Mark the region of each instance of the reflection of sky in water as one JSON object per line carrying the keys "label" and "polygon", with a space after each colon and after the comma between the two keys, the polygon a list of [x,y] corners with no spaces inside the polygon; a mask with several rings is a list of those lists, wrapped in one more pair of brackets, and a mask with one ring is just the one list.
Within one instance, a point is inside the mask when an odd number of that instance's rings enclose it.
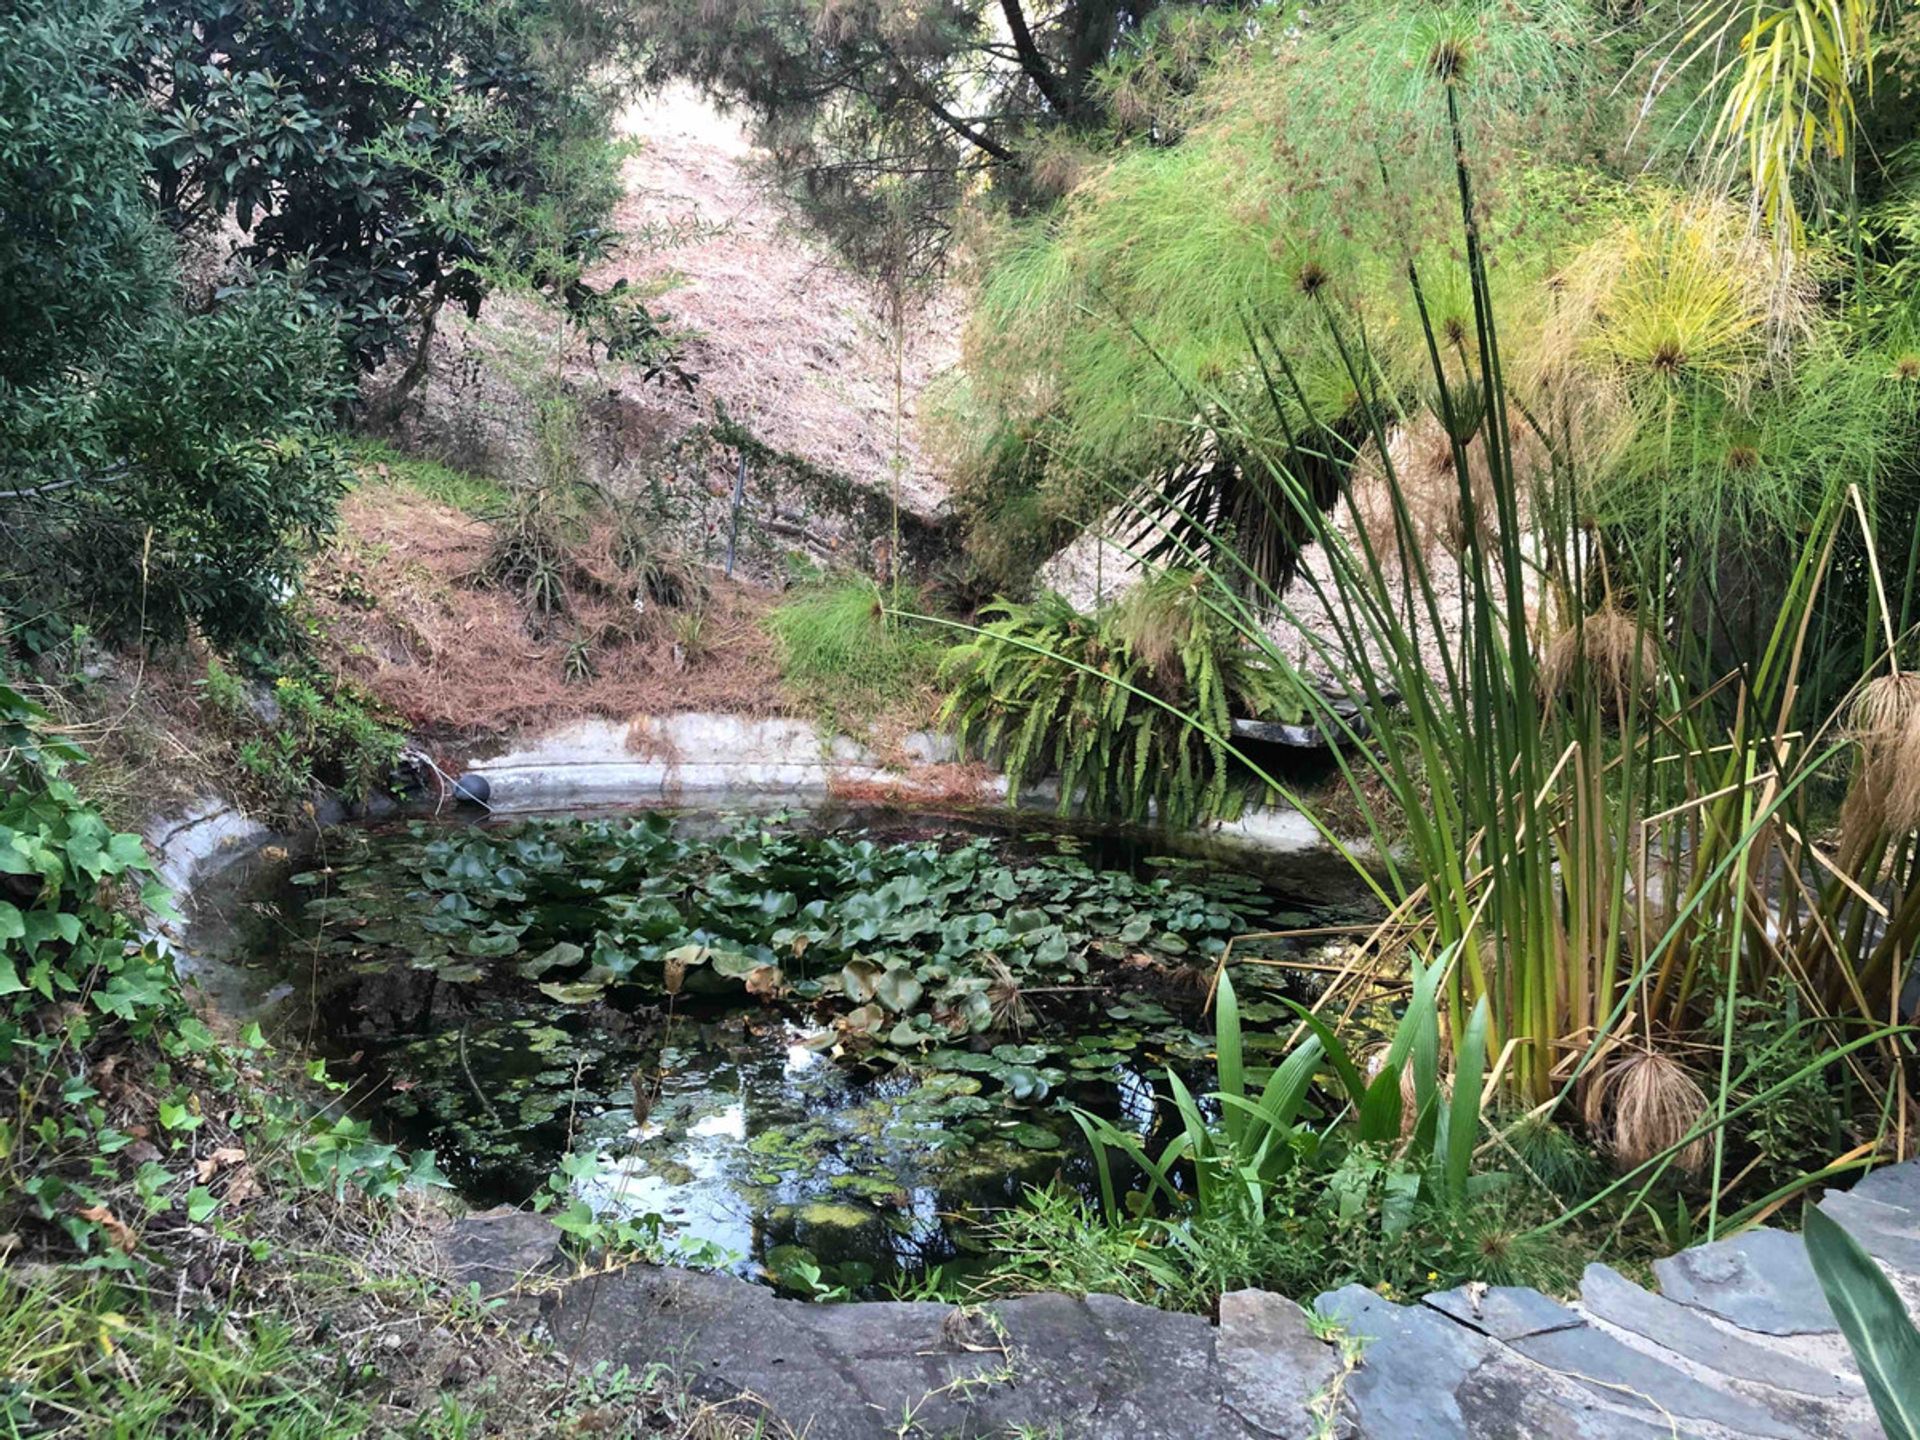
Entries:
{"label": "reflection of sky in water", "polygon": [[[1062,1157],[997,1145],[1006,1162],[990,1176],[978,1172],[982,1154],[974,1140],[942,1149],[947,1127],[914,1106],[919,1082],[904,1073],[863,1084],[804,1044],[800,1033],[775,1024],[758,1034],[733,1026],[685,1027],[665,1048],[659,1095],[640,1126],[623,1107],[589,1123],[584,1140],[598,1146],[599,1163],[574,1189],[598,1214],[660,1215],[683,1240],[709,1242],[731,1252],[742,1271],[759,1276],[773,1247],[798,1243],[814,1252],[824,1266],[854,1261],[876,1268],[918,1270],[953,1256],[946,1216],[962,1205],[1004,1206],[1017,1198],[1023,1183],[1043,1183]],[[1018,1115],[1010,1110],[996,1120],[1041,1120],[1060,1133],[1073,1131],[1059,1114]],[[802,1145],[788,1139],[802,1132],[814,1138]]]}

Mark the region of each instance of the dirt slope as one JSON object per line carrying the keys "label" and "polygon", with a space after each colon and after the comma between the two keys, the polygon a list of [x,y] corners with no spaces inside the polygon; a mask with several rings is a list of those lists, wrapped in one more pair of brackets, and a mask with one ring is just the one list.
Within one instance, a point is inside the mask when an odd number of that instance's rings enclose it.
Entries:
{"label": "dirt slope", "polygon": [[[641,146],[626,166],[628,197],[615,216],[620,230],[636,237],[694,222],[702,229],[683,243],[631,246],[593,278],[667,286],[659,302],[675,323],[693,334],[686,357],[705,390],[767,443],[881,489],[890,479],[894,434],[893,353],[872,285],[851,273],[786,215],[757,171],[763,157],[749,144],[741,124],[688,90],[675,88],[634,107],[622,118],[622,129]],[[938,297],[910,318],[903,367],[903,504],[930,515],[944,492],[915,439],[917,398],[934,375],[957,357],[960,313]],[[711,406],[706,395],[682,403],[689,411]]]}

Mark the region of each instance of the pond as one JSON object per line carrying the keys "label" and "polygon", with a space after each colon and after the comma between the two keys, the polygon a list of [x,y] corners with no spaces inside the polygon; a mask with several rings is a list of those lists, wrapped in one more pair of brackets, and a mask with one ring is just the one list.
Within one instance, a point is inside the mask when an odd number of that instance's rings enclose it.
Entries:
{"label": "pond", "polygon": [[[470,1202],[523,1204],[555,1183],[603,1216],[655,1217],[692,1252],[757,1280],[879,1294],[930,1269],[974,1263],[974,1219],[1018,1203],[1027,1187],[1059,1183],[1090,1194],[1096,1181],[1074,1108],[1150,1130],[1161,1122],[1154,1082],[1168,1066],[1212,1086],[1206,998],[1228,940],[1270,931],[1333,930],[1356,917],[1351,885],[1292,860],[1286,873],[1250,873],[1215,856],[1176,855],[1150,841],[1053,829],[1011,831],[929,814],[824,812],[789,817],[647,814],[327,832],[314,859],[272,898],[271,964],[296,993],[282,1024],[295,1041],[326,1056],[392,1138],[435,1150],[442,1169]],[[1324,936],[1233,940],[1252,1065],[1263,1039],[1276,1045],[1309,971],[1294,967]]]}

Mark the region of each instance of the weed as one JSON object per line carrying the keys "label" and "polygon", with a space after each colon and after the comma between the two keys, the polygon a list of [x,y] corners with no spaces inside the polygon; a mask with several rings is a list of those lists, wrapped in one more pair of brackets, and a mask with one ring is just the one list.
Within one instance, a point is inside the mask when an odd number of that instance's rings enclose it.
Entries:
{"label": "weed", "polygon": [[400,732],[383,721],[346,684],[291,674],[275,675],[270,689],[259,691],[210,656],[200,695],[218,730],[225,734],[239,792],[271,815],[284,818],[302,814],[322,785],[333,789],[349,802],[362,802],[387,784],[405,742]]}
{"label": "weed", "polygon": [[507,511],[510,504],[510,488],[496,480],[446,465],[434,460],[407,454],[383,442],[363,437],[354,443],[354,457],[364,485],[370,476],[466,513],[476,519],[489,520]]}
{"label": "weed", "polygon": [[563,657],[562,668],[563,678],[570,684],[584,684],[594,679],[593,649],[590,641],[585,635],[577,634],[569,642]]}

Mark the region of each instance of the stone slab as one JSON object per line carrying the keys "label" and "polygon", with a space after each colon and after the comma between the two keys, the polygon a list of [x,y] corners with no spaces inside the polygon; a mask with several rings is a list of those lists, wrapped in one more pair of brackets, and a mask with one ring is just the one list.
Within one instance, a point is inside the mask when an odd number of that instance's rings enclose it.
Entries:
{"label": "stone slab", "polygon": [[1290,1299],[1263,1290],[1243,1290],[1221,1296],[1215,1347],[1224,1402],[1229,1411],[1256,1434],[1282,1440],[1307,1440],[1317,1432],[1309,1407],[1331,1381],[1340,1363],[1334,1346],[1313,1336],[1306,1312]]}
{"label": "stone slab", "polygon": [[1920,1213],[1920,1160],[1878,1167],[1854,1184],[1847,1193],[1863,1200],[1869,1200],[1895,1208]]}
{"label": "stone slab", "polygon": [[640,1266],[567,1286],[546,1309],[545,1322],[561,1347],[578,1356],[633,1365],[666,1363],[697,1396],[717,1403],[752,1395],[766,1412],[811,1440],[891,1440],[910,1412],[913,1434],[967,1437],[1004,1436],[1020,1428],[1094,1440],[1163,1436],[1192,1440],[1245,1440],[1250,1432],[1222,1409],[1211,1323],[1202,1317],[1161,1311],[1111,1297],[1030,1296],[971,1312],[935,1303],[811,1304],[783,1299],[736,1277]]}
{"label": "stone slab", "polygon": [[1822,1200],[1819,1208],[1842,1226],[1871,1256],[1904,1275],[1920,1279],[1920,1217],[1905,1208],[1898,1208],[1850,1193],[1832,1192]]}
{"label": "stone slab", "polygon": [[1650,1354],[1628,1346],[1590,1325],[1573,1330],[1561,1330],[1532,1335],[1516,1341],[1513,1348],[1542,1366],[1569,1377],[1615,1403],[1641,1407],[1666,1422],[1677,1423],[1689,1432],[1715,1430],[1732,1435],[1785,1440],[1809,1440],[1809,1433],[1802,1425],[1726,1388],[1711,1385]]}
{"label": "stone slab", "polygon": [[1762,1226],[1732,1238],[1703,1245],[1653,1263],[1662,1294],[1673,1300],[1714,1314],[1736,1326],[1762,1334],[1784,1336],[1833,1332],[1837,1328],[1799,1236]]}
{"label": "stone slab", "polygon": [[1579,1327],[1584,1323],[1580,1316],[1531,1288],[1503,1286],[1485,1287],[1466,1286],[1425,1296],[1422,1303],[1471,1328],[1502,1342],[1510,1342],[1531,1335]]}
{"label": "stone slab", "polygon": [[1512,1350],[1426,1306],[1397,1306],[1356,1285],[1317,1297],[1316,1310],[1369,1341],[1360,1368],[1347,1378],[1344,1388],[1351,1434],[1368,1440],[1598,1440],[1671,1440],[1675,1432],[1534,1364]]}
{"label": "stone slab", "polygon": [[529,1275],[551,1273],[561,1268],[559,1233],[545,1217],[505,1205],[462,1217],[454,1223],[439,1244],[455,1279],[462,1287],[474,1282],[488,1295],[504,1292]]}
{"label": "stone slab", "polygon": [[1702,1312],[1645,1290],[1603,1264],[1588,1265],[1581,1284],[1581,1302],[1592,1315],[1620,1329],[1645,1337],[1675,1354],[1730,1377],[1815,1397],[1856,1398],[1865,1392],[1856,1378],[1835,1369],[1811,1364],[1787,1352],[1784,1347],[1765,1344],[1746,1334],[1723,1326]]}

